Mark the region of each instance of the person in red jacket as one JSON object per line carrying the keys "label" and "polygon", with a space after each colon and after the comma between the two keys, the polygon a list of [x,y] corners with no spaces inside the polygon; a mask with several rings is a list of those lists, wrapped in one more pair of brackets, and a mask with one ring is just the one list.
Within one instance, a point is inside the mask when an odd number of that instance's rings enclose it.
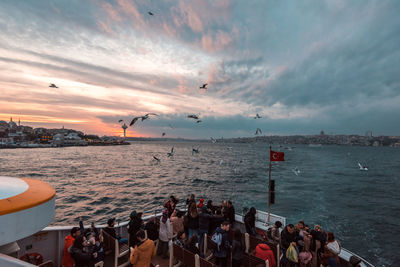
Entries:
{"label": "person in red jacket", "polygon": [[269,266],[271,267],[275,267],[276,265],[275,257],[273,252],[270,247],[266,244],[265,243],[261,243],[256,246],[254,254],[257,257],[264,260],[264,261],[268,260],[269,262]]}
{"label": "person in red jacket", "polygon": [[71,230],[70,235],[69,235],[65,237],[63,253],[62,266],[65,267],[73,267],[75,264],[74,260],[68,250],[73,244],[75,240],[76,237],[81,235],[81,232],[79,227],[73,227]]}

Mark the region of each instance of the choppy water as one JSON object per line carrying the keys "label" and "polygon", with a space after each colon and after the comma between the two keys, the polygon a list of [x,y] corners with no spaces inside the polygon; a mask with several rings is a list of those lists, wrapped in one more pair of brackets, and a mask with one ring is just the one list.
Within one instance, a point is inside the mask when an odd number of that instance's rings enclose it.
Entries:
{"label": "choppy water", "polygon": [[[51,184],[57,190],[55,225],[76,224],[79,216],[90,221],[105,222],[111,215],[124,219],[133,210],[151,211],[159,207],[171,193],[184,200],[191,193],[206,199],[213,199],[215,204],[224,199],[231,199],[238,210],[245,206],[254,206],[262,211],[267,209],[267,182],[268,144],[222,144],[200,143],[200,154],[192,156],[191,151],[194,143],[138,142],[128,146],[98,147],[71,147],[65,148],[0,150],[0,175],[41,179]],[[394,266],[400,262],[399,248],[400,206],[400,149],[390,148],[325,146],[320,148],[298,146],[292,150],[279,149],[285,152],[286,162],[274,164],[272,176],[276,181],[276,203],[272,208],[273,213],[288,217],[288,222],[294,223],[303,218],[308,225],[320,224],[326,229],[333,232],[346,248],[359,254],[378,266]],[[357,161],[366,162],[371,170],[365,172],[358,170]],[[165,156],[173,145],[175,149],[175,156],[169,159]],[[153,154],[162,158],[161,164],[156,164],[152,159]],[[296,166],[301,170],[300,176],[296,176],[293,171]]]}

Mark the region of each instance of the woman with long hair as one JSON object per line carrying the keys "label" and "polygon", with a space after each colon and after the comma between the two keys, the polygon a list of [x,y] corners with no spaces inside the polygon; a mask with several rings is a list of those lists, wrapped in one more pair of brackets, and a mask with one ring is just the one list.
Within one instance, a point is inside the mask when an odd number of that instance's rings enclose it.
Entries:
{"label": "woman with long hair", "polygon": [[193,201],[189,208],[188,215],[188,230],[189,234],[188,238],[190,239],[193,235],[198,235],[199,221],[198,213],[196,203],[194,202]]}

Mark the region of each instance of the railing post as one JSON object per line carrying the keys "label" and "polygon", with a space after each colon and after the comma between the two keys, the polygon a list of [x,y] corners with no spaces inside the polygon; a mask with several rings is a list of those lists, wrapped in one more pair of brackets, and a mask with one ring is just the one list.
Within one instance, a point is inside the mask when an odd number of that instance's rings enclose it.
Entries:
{"label": "railing post", "polygon": [[265,262],[266,266],[267,267],[269,267],[269,262],[268,258]]}
{"label": "railing post", "polygon": [[277,244],[277,260],[276,258],[277,266],[279,267],[280,265],[280,246],[281,245]]}
{"label": "railing post", "polygon": [[169,253],[170,251],[169,260],[169,267],[173,267],[174,255],[173,247],[173,243],[171,240],[169,247]]}
{"label": "railing post", "polygon": [[245,233],[245,239],[246,253],[249,253],[250,246],[250,242],[249,235],[248,233]]}
{"label": "railing post", "polygon": [[195,254],[195,267],[200,267],[200,258],[198,254]]}
{"label": "railing post", "polygon": [[204,242],[203,249],[203,253],[205,257],[208,247],[208,237],[206,233],[204,235],[204,240],[203,244]]}

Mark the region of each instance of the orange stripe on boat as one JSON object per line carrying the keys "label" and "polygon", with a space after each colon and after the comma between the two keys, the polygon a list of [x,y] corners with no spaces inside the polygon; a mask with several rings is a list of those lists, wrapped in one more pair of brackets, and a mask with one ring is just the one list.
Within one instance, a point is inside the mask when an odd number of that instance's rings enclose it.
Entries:
{"label": "orange stripe on boat", "polygon": [[0,200],[0,215],[4,215],[31,208],[37,206],[46,202],[52,199],[55,195],[55,190],[48,184],[42,181],[32,179],[24,178],[20,180],[23,180],[28,184],[29,188],[21,194]]}

